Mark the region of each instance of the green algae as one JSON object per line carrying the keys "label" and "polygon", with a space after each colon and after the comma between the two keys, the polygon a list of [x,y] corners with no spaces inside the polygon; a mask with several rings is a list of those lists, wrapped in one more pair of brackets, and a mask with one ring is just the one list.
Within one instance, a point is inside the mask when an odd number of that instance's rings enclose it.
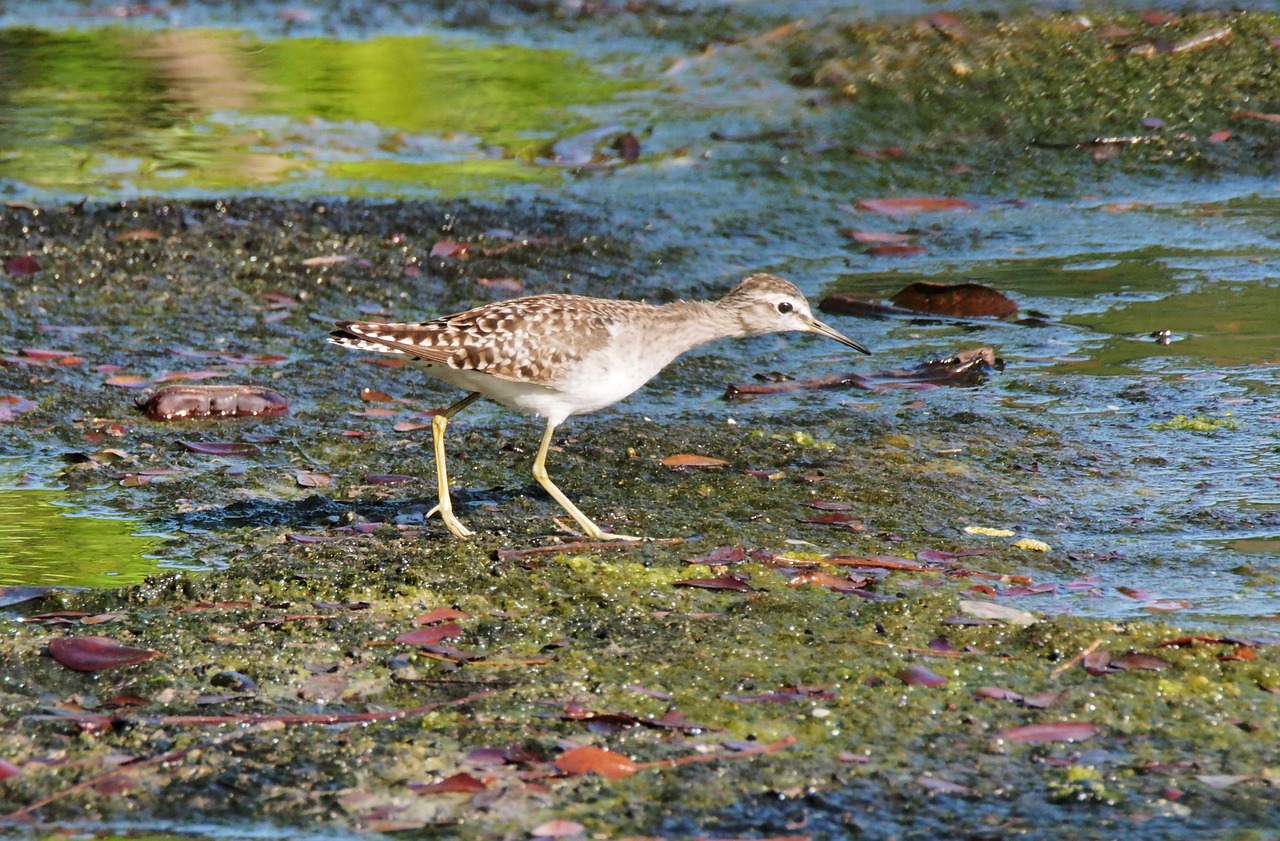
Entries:
{"label": "green algae", "polygon": [[1153,422],[1148,427],[1158,431],[1171,431],[1214,432],[1226,430],[1234,430],[1238,428],[1238,424],[1229,412],[1220,417],[1212,417],[1201,415],[1190,417],[1179,414],[1165,421]]}
{"label": "green algae", "polygon": [[[1272,41],[1280,18],[1268,11],[1170,15],[1152,22],[1135,13],[1095,11],[1086,16],[984,13],[939,16],[936,20],[880,19],[797,27],[781,48],[798,81],[830,89],[835,120],[845,128],[843,154],[834,150],[826,155],[864,184],[893,184],[898,190],[927,189],[997,194],[1028,191],[1043,195],[1068,192],[1124,174],[1152,177],[1172,166],[1197,174],[1263,171],[1277,154],[1275,134],[1264,120],[1237,117],[1269,101],[1276,86]],[[1226,143],[1211,134],[1228,130]]]}

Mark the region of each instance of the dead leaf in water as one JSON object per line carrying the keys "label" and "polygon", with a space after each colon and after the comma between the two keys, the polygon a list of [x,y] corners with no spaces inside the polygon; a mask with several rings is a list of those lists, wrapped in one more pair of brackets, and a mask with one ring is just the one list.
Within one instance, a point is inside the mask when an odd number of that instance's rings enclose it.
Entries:
{"label": "dead leaf in water", "polygon": [[309,487],[316,488],[327,487],[332,484],[332,478],[331,474],[323,472],[299,470],[295,474],[297,484],[301,487]]}
{"label": "dead leaf in water", "polygon": [[1054,742],[1071,742],[1088,740],[1100,731],[1100,726],[1091,723],[1075,721],[1061,721],[1027,725],[1010,728],[1000,732],[996,737],[1006,742],[1026,744],[1042,744]]}
{"label": "dead leaf in water", "polygon": [[13,277],[26,277],[34,274],[40,271],[41,267],[40,262],[34,257],[29,255],[21,255],[9,259],[5,264],[5,269],[6,273]]}
{"label": "dead leaf in water", "polygon": [[638,769],[638,765],[627,756],[594,746],[585,746],[571,749],[560,755],[554,763],[557,768],[569,774],[580,775],[594,773],[607,779],[621,779],[634,774]]}
{"label": "dead leaf in water", "polygon": [[136,664],[161,656],[160,651],[126,646],[109,637],[93,636],[52,638],[47,645],[49,654],[62,665],[73,670],[89,672]]}
{"label": "dead leaf in water", "polygon": [[926,667],[918,664],[907,667],[895,675],[905,684],[911,686],[917,686],[936,687],[945,685],[949,682],[948,678],[938,675]]}
{"label": "dead leaf in water", "polygon": [[754,592],[754,588],[741,578],[734,576],[729,575],[713,578],[687,579],[672,582],[673,586],[704,589],[721,590],[728,590],[740,592]]}
{"label": "dead leaf in water", "polygon": [[727,465],[727,461],[710,457],[692,454],[675,454],[662,459],[661,463],[673,469],[700,468],[718,468]]}
{"label": "dead leaf in water", "polygon": [[240,457],[260,454],[260,448],[251,444],[232,442],[211,442],[177,441],[180,446],[192,452],[200,454],[233,457]]}
{"label": "dead leaf in water", "polygon": [[918,196],[920,197],[909,197],[881,198],[859,200],[856,205],[857,209],[890,215],[950,211],[967,211],[975,209],[975,205],[963,199],[946,197]]}

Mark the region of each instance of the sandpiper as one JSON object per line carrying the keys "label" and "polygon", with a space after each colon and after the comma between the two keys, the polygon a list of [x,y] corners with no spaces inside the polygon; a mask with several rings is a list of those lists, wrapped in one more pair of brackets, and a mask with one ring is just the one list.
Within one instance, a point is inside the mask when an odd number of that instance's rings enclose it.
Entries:
{"label": "sandpiper", "polygon": [[417,323],[336,322],[329,342],[351,348],[406,356],[431,375],[469,394],[434,416],[432,426],[438,485],[438,511],[447,529],[460,539],[473,534],[453,513],[446,470],[444,436],[449,419],[480,397],[545,418],[547,424],[531,470],[535,479],[592,539],[640,539],[602,531],[550,479],[545,465],[554,430],[570,416],[598,410],[630,395],[683,353],[712,340],[788,331],[809,332],[830,338],[864,354],[869,350],[813,317],[805,297],[792,283],[771,274],[752,274],[718,301],[678,301],[663,305],[562,294],[546,294],[490,303],[464,312]]}

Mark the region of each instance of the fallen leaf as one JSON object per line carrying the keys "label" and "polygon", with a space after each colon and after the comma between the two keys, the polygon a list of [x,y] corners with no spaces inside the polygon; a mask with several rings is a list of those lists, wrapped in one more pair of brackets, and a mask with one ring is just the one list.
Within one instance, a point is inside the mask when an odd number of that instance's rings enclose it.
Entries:
{"label": "fallen leaf", "polygon": [[59,637],[51,639],[47,644],[50,655],[63,666],[78,671],[95,671],[140,663],[161,656],[158,651],[126,646],[109,637],[93,636]]}
{"label": "fallen leaf", "polygon": [[1195,779],[1211,788],[1218,789],[1224,789],[1245,781],[1251,778],[1244,775],[1196,775]]}
{"label": "fallen leaf", "polygon": [[918,244],[902,243],[883,243],[869,246],[864,252],[870,256],[885,257],[903,257],[919,255],[926,252],[926,248]]}
{"label": "fallen leaf", "polygon": [[731,575],[727,575],[714,578],[689,579],[672,582],[672,586],[719,590],[730,590],[742,592],[755,592],[752,587],[742,579]]}
{"label": "fallen leaf", "polygon": [[1228,130],[1217,130],[1208,135],[1207,140],[1210,144],[1219,144],[1225,142],[1232,136],[1232,132]]}
{"label": "fallen leaf", "polygon": [[973,695],[978,698],[999,700],[1022,701],[1023,697],[1021,694],[1010,690],[992,686],[983,686],[975,690]]}
{"label": "fallen leaf", "polygon": [[408,483],[414,481],[415,477],[401,474],[364,474],[361,479],[366,483],[378,485],[395,485]]}
{"label": "fallen leaf", "polygon": [[911,686],[917,686],[936,687],[945,685],[949,682],[947,678],[936,674],[926,667],[918,664],[907,667],[897,673],[896,677],[905,684]]}
{"label": "fallen leaf", "polygon": [[395,402],[396,398],[385,392],[370,388],[362,388],[359,395],[361,400],[367,402],[377,402],[384,403]]}
{"label": "fallen leaf", "polygon": [[466,261],[471,255],[471,243],[448,240],[441,240],[432,245],[429,257],[452,258]]}
{"label": "fallen leaf", "polygon": [[719,546],[705,555],[683,560],[685,564],[725,565],[739,563],[746,559],[746,551],[744,547],[738,546]]}
{"label": "fallen leaf", "polygon": [[330,473],[300,470],[295,473],[297,484],[302,487],[311,487],[315,488],[324,487],[328,487],[332,482],[332,477]]}
{"label": "fallen leaf", "polygon": [[905,197],[866,199],[856,203],[857,209],[881,213],[889,215],[947,211],[967,211],[975,209],[975,205],[963,199],[944,197]]}
{"label": "fallen leaf", "polygon": [[874,244],[901,244],[910,242],[913,238],[910,234],[883,232],[853,231],[843,231],[843,235],[859,243]]}
{"label": "fallen leaf", "polygon": [[36,403],[28,399],[15,395],[0,395],[0,423],[14,422],[19,414],[32,411],[38,408]]}
{"label": "fallen leaf", "polygon": [[717,468],[725,466],[729,463],[723,460],[694,454],[675,454],[662,459],[661,463],[673,469],[694,468]]}
{"label": "fallen leaf", "polygon": [[431,784],[409,784],[408,789],[413,792],[422,795],[448,793],[473,793],[484,790],[487,786],[483,780],[466,773],[458,773]]}
{"label": "fallen leaf", "polygon": [[560,755],[555,761],[555,766],[566,773],[578,775],[590,773],[594,773],[607,779],[621,779],[635,773],[638,769],[636,764],[627,756],[594,746],[584,746],[571,749]]}
{"label": "fallen leaf", "polygon": [[981,619],[993,619],[1006,622],[1010,624],[1022,626],[1034,624],[1037,620],[1033,614],[1016,608],[984,601],[974,600],[960,600],[959,609],[965,614]]}
{"label": "fallen leaf", "polygon": [[137,388],[142,388],[151,384],[153,380],[133,375],[116,375],[110,377],[104,381],[105,385],[130,389]]}
{"label": "fallen leaf", "polygon": [[430,427],[431,423],[423,423],[408,421],[401,421],[393,424],[393,431],[400,433],[406,433],[418,431]]}
{"label": "fallen leaf", "polygon": [[41,267],[40,262],[34,257],[29,255],[22,255],[13,257],[6,261],[5,266],[6,273],[14,277],[24,277],[32,275],[40,271]]}
{"label": "fallen leaf", "polygon": [[209,442],[177,441],[180,446],[190,451],[202,454],[209,455],[236,457],[256,455],[260,453],[260,448],[252,444],[231,442]]}
{"label": "fallen leaf", "polygon": [[21,773],[21,769],[16,765],[4,759],[0,758],[0,781],[13,777]]}
{"label": "fallen leaf", "polygon": [[1238,111],[1231,115],[1231,119],[1253,119],[1275,124],[1280,124],[1280,113],[1267,113],[1252,111]]}
{"label": "fallen leaf", "polygon": [[1111,660],[1111,667],[1127,670],[1150,670],[1155,671],[1167,669],[1173,666],[1171,662],[1160,657],[1154,655],[1137,652],[1132,652]]}
{"label": "fallen leaf", "polygon": [[1099,732],[1100,726],[1091,723],[1075,721],[1060,721],[1027,725],[1005,729],[998,734],[997,738],[1007,742],[1029,744],[1041,744],[1055,742],[1066,742],[1083,741],[1091,738]]}
{"label": "fallen leaf", "polygon": [[452,623],[423,627],[404,633],[394,639],[396,643],[415,645],[431,645],[447,639],[455,639],[462,636],[463,630],[459,624]]}
{"label": "fallen leaf", "polygon": [[416,625],[433,625],[458,619],[466,619],[472,616],[467,612],[448,607],[442,607],[433,610],[425,614],[416,617],[411,621]]}

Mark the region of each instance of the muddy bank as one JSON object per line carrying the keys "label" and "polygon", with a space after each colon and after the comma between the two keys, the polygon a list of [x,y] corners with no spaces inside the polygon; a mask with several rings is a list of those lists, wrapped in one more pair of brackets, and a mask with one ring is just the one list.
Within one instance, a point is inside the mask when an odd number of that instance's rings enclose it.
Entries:
{"label": "muddy bank", "polygon": [[[1055,838],[1066,823],[1081,837],[1170,837],[1209,827],[1267,828],[1279,819],[1271,792],[1280,663],[1273,647],[1148,623],[1018,615],[1037,606],[1037,572],[1079,578],[1070,598],[1090,599],[1092,558],[1055,550],[1054,537],[1095,516],[1079,502],[1091,484],[1129,478],[1123,462],[1034,422],[982,410],[946,411],[906,396],[869,400],[825,393],[731,408],[715,396],[787,344],[726,345],[679,363],[651,387],[656,407],[671,395],[706,395],[653,419],[626,407],[566,425],[551,459],[552,476],[601,525],[685,542],[521,554],[565,539],[554,502],[535,491],[526,466],[541,424],[489,408],[463,414],[450,429],[456,501],[477,538],[458,543],[424,515],[434,500],[426,432],[395,429],[454,397],[417,376],[360,362],[323,345],[328,320],[360,311],[421,316],[511,294],[511,278],[524,290],[670,298],[631,267],[647,258],[643,236],[539,205],[302,203],[246,201],[6,209],[0,229],[39,269],[2,278],[0,389],[36,404],[5,426],[5,453],[79,499],[133,513],[178,538],[173,550],[224,568],[212,573],[159,575],[139,587],[51,596],[11,607],[0,634],[4,673],[0,751],[17,770],[0,791],[0,808],[10,814],[46,797],[41,821],[179,821],[188,814],[343,831],[424,828],[441,838],[523,834],[556,817],[604,834],[916,832],[953,831]],[[132,403],[171,373],[198,371],[280,390],[292,403],[287,417],[172,425],[146,419]],[[93,673],[69,670],[47,654],[52,639],[100,635],[162,656]],[[608,781],[558,766],[569,748],[591,744],[651,765]],[[254,443],[259,453],[235,458],[191,452],[177,440]],[[719,469],[674,471],[660,460],[681,452],[724,460]],[[472,242],[470,259],[430,256],[440,240]],[[991,620],[970,600],[1016,611]],[[68,356],[22,356],[21,349],[53,347]],[[371,387],[407,403],[362,400]],[[709,294],[735,278],[704,279]],[[1016,534],[972,530],[1013,525]]]}

